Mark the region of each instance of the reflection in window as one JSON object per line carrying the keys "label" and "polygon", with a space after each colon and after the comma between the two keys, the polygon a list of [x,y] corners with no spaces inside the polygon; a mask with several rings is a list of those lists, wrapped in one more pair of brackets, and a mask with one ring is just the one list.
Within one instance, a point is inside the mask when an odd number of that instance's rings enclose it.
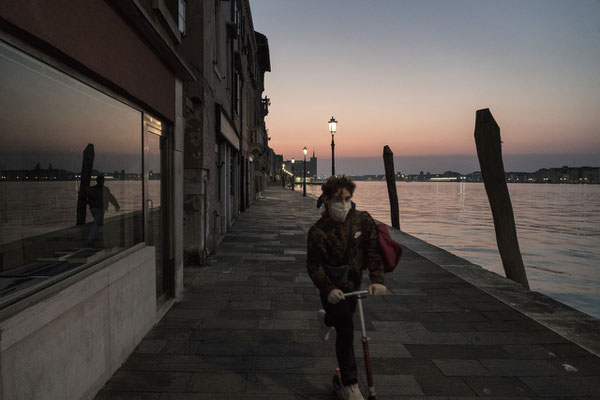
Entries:
{"label": "reflection in window", "polygon": [[35,291],[91,265],[143,240],[141,124],[141,113],[7,45],[0,41],[0,117],[2,121],[0,139],[0,306],[5,306]]}

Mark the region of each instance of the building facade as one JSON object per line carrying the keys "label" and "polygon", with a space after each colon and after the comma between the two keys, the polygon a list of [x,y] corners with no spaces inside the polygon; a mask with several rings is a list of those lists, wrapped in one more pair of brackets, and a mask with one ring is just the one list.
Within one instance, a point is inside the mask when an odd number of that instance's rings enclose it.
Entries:
{"label": "building facade", "polygon": [[0,3],[0,113],[2,120],[0,140],[0,399],[91,399],[183,292],[183,263],[199,263],[211,252],[238,214],[251,205],[269,180],[271,158],[264,118],[270,101],[263,97],[265,72],[270,70],[267,38],[254,32],[248,0],[186,2],[182,0],[65,1],[26,0]]}
{"label": "building facade", "polygon": [[199,264],[215,249],[220,239],[227,232],[237,215],[251,204],[266,184],[268,160],[268,141],[264,118],[268,112],[269,99],[263,97],[265,72],[270,71],[269,51],[266,36],[254,31],[248,1],[214,1],[190,2],[187,9],[189,18],[188,29],[183,40],[183,53],[200,79],[184,83],[185,113],[184,203],[185,265]]}

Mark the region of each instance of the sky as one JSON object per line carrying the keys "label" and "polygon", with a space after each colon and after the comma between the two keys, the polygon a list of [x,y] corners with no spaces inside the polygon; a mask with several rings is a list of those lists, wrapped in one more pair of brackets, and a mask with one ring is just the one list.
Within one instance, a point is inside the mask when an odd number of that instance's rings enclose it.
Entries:
{"label": "sky", "polygon": [[533,171],[543,167],[578,166],[600,166],[600,0],[413,0],[250,0],[254,28],[268,37],[272,71],[265,75],[265,95],[272,100],[266,120],[272,149],[286,158],[302,159],[302,147],[306,147],[319,158],[319,174],[331,173],[331,138],[327,122],[333,116],[339,122],[335,140],[336,174],[372,174],[384,172],[381,157],[384,144],[394,151],[396,170],[405,173],[456,171],[466,173],[479,170],[473,134],[476,110],[489,107],[501,130],[505,171]]}

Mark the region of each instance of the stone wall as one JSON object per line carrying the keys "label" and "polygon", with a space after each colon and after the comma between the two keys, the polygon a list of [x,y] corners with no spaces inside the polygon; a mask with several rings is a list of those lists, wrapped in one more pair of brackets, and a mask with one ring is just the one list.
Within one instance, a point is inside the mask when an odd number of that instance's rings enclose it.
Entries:
{"label": "stone wall", "polygon": [[21,312],[0,322],[0,368],[1,386],[0,399],[42,399],[46,400],[91,399],[125,360],[156,321],[155,278],[154,247],[143,247],[117,260],[109,259],[104,262],[105,267]]}

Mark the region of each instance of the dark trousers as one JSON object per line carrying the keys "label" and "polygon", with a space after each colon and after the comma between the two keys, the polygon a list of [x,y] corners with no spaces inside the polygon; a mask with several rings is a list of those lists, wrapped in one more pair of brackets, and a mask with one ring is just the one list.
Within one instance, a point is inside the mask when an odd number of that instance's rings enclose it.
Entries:
{"label": "dark trousers", "polygon": [[102,229],[104,217],[104,210],[100,208],[90,208],[90,211],[93,217],[94,222],[87,240],[86,243],[86,247],[92,246],[99,247],[104,247],[103,239],[103,234]]}
{"label": "dark trousers", "polygon": [[353,315],[356,310],[357,303],[356,298],[345,299],[335,304],[328,302],[326,295],[321,295],[321,302],[326,312],[325,321],[325,325],[335,327],[336,331],[336,355],[341,374],[342,384],[346,386],[357,383],[357,369],[353,346],[353,336],[354,332],[353,319]]}

